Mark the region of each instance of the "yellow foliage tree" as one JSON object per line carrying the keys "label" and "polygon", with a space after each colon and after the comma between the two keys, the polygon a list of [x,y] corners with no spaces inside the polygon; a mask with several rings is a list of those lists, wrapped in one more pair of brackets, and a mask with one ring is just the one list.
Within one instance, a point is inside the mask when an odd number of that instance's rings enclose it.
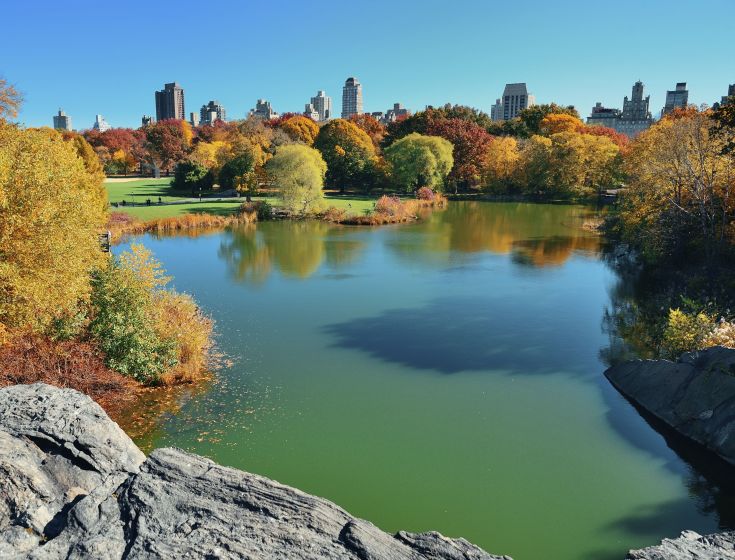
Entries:
{"label": "yellow foliage tree", "polygon": [[26,130],[0,123],[0,322],[8,329],[25,328],[43,332],[55,319],[75,314],[79,302],[87,297],[90,290],[89,271],[105,259],[98,241],[98,234],[106,222],[106,197],[99,173],[90,173],[75,148],[84,144],[65,142],[60,135],[38,130]]}
{"label": "yellow foliage tree", "polygon": [[582,132],[585,126],[581,120],[575,116],[564,113],[552,113],[547,115],[541,120],[540,127],[541,134],[548,135],[564,132]]}
{"label": "yellow foliage tree", "polygon": [[217,175],[222,167],[228,160],[232,158],[232,146],[227,142],[220,140],[216,140],[211,142],[199,142],[196,146],[191,155],[191,159],[201,164],[205,167],[211,170]]}
{"label": "yellow foliage tree", "polygon": [[316,137],[319,132],[319,127],[312,119],[301,115],[296,115],[286,120],[280,125],[281,129],[289,135],[294,140],[302,142],[308,146],[312,146]]}
{"label": "yellow foliage tree", "polygon": [[629,182],[622,201],[621,221],[624,235],[631,241],[642,246],[650,256],[674,252],[694,244],[710,252],[725,242],[731,231],[735,209],[735,160],[727,151],[728,142],[735,136],[735,130],[718,128],[708,113],[691,110],[672,118],[663,119],[636,138],[630,147],[626,160]]}
{"label": "yellow foliage tree", "polygon": [[520,159],[520,153],[517,140],[512,137],[497,137],[490,144],[488,148],[485,165],[484,181],[486,186],[492,190],[496,190],[507,191],[512,184],[517,173]]}

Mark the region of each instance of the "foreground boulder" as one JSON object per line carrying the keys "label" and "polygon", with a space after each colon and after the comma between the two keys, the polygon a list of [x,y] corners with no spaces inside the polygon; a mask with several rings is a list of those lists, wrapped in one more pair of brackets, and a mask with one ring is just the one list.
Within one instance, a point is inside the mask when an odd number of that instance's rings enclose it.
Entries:
{"label": "foreground boulder", "polygon": [[633,550],[628,553],[625,560],[726,560],[735,559],[735,532],[724,533],[706,536],[702,536],[692,531],[684,531],[678,539],[664,539],[660,545],[639,550]]}
{"label": "foreground boulder", "polygon": [[30,558],[45,559],[78,558],[114,559],[131,558],[192,558],[416,560],[510,560],[505,556],[492,556],[463,539],[449,539],[435,532],[416,534],[401,532],[391,536],[366,521],[357,519],[333,503],[256,475],[218,465],[207,459],[172,448],[157,449],[146,459],[124,432],[89,398],[75,391],[36,384],[8,387],[0,391],[0,558]]}
{"label": "foreground boulder", "polygon": [[634,360],[610,368],[604,373],[614,386],[631,400],[678,432],[712,451],[731,464],[735,465],[735,350],[719,347],[714,347],[703,351],[685,354],[676,362],[665,360]]}

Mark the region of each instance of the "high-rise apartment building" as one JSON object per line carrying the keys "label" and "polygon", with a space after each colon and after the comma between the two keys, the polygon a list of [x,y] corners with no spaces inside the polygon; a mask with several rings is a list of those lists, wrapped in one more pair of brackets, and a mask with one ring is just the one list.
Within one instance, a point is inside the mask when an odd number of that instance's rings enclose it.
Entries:
{"label": "high-rise apartment building", "polygon": [[305,116],[317,122],[321,120],[320,115],[312,103],[305,104],[304,115]]}
{"label": "high-rise apartment building", "polygon": [[152,116],[148,115],[143,115],[141,119],[141,123],[142,127],[145,127],[155,122]]}
{"label": "high-rise apartment building", "polygon": [[101,132],[108,131],[111,127],[103,117],[101,114],[97,114],[92,128]]}
{"label": "high-rise apartment building", "polygon": [[535,105],[535,97],[528,93],[526,83],[514,83],[510,84],[506,84],[500,103],[501,107],[496,106],[495,110],[496,116],[501,115],[502,117],[495,120],[509,120],[515,118],[523,110],[531,106]]}
{"label": "high-rise apartment building", "polygon": [[726,105],[731,102],[730,98],[735,96],[735,84],[730,84],[728,87],[728,91],[727,95],[722,97],[720,101],[713,104],[713,108],[716,109],[723,105]]}
{"label": "high-rise apartment building", "polygon": [[315,97],[310,98],[310,103],[318,114],[318,121],[326,121],[332,118],[333,115],[332,110],[332,98],[326,95],[324,91],[320,90]]}
{"label": "high-rise apartment building", "polygon": [[644,84],[639,80],[633,85],[631,97],[625,96],[622,110],[603,107],[601,103],[596,104],[587,120],[587,124],[605,126],[632,137],[651,126],[653,121],[649,108],[650,102],[650,96],[643,97],[644,89]]}
{"label": "high-rise apartment building", "polygon": [[491,120],[496,121],[503,121],[503,105],[501,99],[497,98],[495,103],[491,107]]}
{"label": "high-rise apartment building", "polygon": [[668,90],[666,96],[665,105],[660,114],[663,116],[672,112],[678,108],[686,108],[688,104],[688,92],[685,81],[676,84],[675,90]]}
{"label": "high-rise apartment building", "polygon": [[202,106],[200,110],[200,115],[199,123],[204,124],[212,125],[218,120],[226,122],[226,112],[224,107],[216,100],[212,100],[207,104]]}
{"label": "high-rise apartment building", "polygon": [[264,99],[258,99],[255,108],[250,110],[249,116],[254,117],[260,118],[266,120],[277,118],[279,114],[273,110],[270,102]]}
{"label": "high-rise apartment building", "polygon": [[598,101],[593,108],[591,114],[587,119],[587,124],[594,126],[602,126],[617,129],[617,124],[622,112],[618,109],[605,107]]}
{"label": "high-rise apartment building", "polygon": [[383,116],[380,120],[385,124],[396,121],[403,118],[410,116],[411,112],[407,109],[400,103],[394,103],[392,108],[387,110]]}
{"label": "high-rise apartment building", "polygon": [[58,114],[53,117],[53,121],[54,129],[61,130],[72,131],[72,124],[71,117],[67,116],[63,110],[59,109]]}
{"label": "high-rise apartment building", "polygon": [[363,113],[363,107],[362,86],[357,79],[353,77],[348,77],[343,88],[342,103],[342,110],[341,117],[344,119],[349,118],[350,116]]}
{"label": "high-rise apartment building", "polygon": [[156,117],[157,121],[168,119],[172,119],[185,120],[185,116],[184,91],[177,82],[165,84],[164,89],[160,91],[155,91],[156,113]]}
{"label": "high-rise apartment building", "polygon": [[650,95],[643,98],[644,89],[644,85],[641,81],[637,81],[632,88],[632,92],[630,100],[626,95],[624,98],[623,109],[616,130],[631,137],[648,128],[652,125],[653,121],[649,108],[650,102]]}

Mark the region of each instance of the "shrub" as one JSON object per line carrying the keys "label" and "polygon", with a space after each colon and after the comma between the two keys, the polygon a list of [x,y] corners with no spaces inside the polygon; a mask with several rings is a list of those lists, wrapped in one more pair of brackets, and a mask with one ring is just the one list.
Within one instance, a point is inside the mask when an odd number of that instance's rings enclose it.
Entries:
{"label": "shrub", "polygon": [[420,188],[419,188],[416,194],[416,198],[419,200],[425,200],[430,201],[434,199],[435,195],[434,191],[430,188],[425,186]]}
{"label": "shrub", "polygon": [[26,384],[41,382],[64,388],[73,388],[90,396],[111,414],[128,401],[134,399],[136,386],[133,381],[109,369],[104,363],[103,355],[93,343],[74,341],[54,341],[45,336],[28,333],[17,334],[0,347],[0,387],[16,384]]}
{"label": "shrub", "polygon": [[[123,257],[111,258],[107,266],[94,274],[92,280],[92,319],[89,332],[104,352],[106,365],[112,369],[146,384],[157,384],[164,372],[176,365],[175,346],[173,340],[162,340],[155,331],[155,319],[152,313],[152,292],[147,281],[141,278]],[[133,251],[143,252],[142,246],[134,246]]]}
{"label": "shrub", "polygon": [[664,354],[671,358],[675,358],[683,353],[698,350],[705,347],[704,342],[713,330],[715,325],[713,318],[703,312],[695,313],[686,313],[677,308],[669,311],[668,323],[664,330],[662,343]]}

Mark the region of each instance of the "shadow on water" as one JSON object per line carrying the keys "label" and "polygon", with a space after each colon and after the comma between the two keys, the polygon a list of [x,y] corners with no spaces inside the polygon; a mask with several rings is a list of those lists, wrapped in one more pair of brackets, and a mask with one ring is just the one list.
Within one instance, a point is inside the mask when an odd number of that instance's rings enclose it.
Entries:
{"label": "shadow on water", "polygon": [[[729,464],[702,446],[683,436],[666,424],[627,398],[619,398],[613,387],[609,385],[604,391],[608,407],[607,418],[612,428],[634,446],[664,461],[665,468],[680,476],[690,495],[695,501],[697,509],[703,516],[716,517],[720,529],[735,529],[735,466]],[[676,504],[661,511],[650,512],[646,511],[636,512],[614,523],[629,532],[647,533],[656,524],[657,520],[675,518]],[[631,405],[652,430],[640,430],[640,422],[630,423],[625,422],[627,415],[620,413],[620,408]],[[707,527],[683,527],[680,529],[707,530]]]}
{"label": "shadow on water", "polygon": [[483,299],[465,297],[449,297],[435,300],[420,308],[392,309],[373,317],[360,318],[323,327],[324,331],[335,339],[334,347],[359,350],[383,361],[399,364],[418,370],[431,370],[449,374],[472,370],[500,370],[513,373],[538,374],[562,371],[566,373],[589,374],[589,369],[583,365],[570,364],[568,356],[587,343],[580,337],[568,337],[576,317],[572,313],[557,315],[555,324],[542,319],[552,313],[559,302],[552,299],[533,306],[518,306],[511,298]]}

